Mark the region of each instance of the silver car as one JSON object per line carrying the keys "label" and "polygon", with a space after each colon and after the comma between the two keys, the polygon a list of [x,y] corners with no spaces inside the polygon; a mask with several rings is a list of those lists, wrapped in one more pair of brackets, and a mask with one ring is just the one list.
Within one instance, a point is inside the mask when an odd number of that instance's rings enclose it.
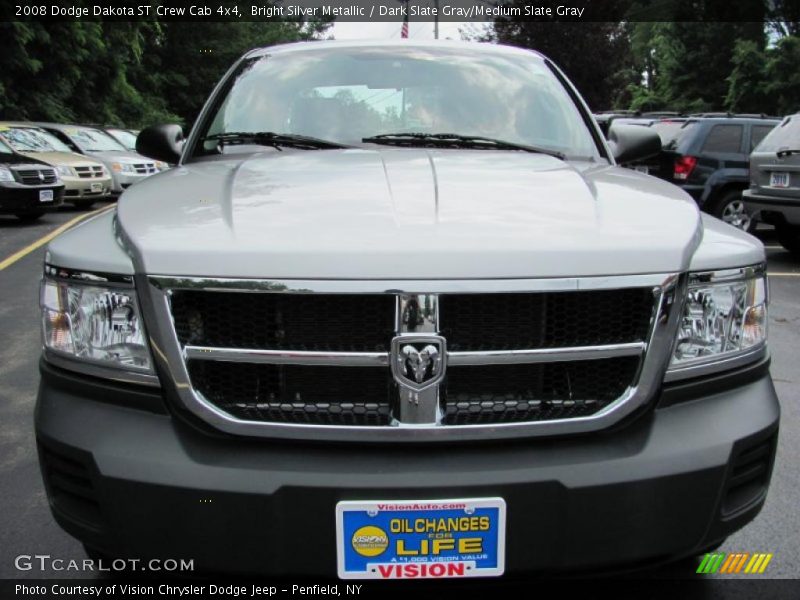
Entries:
{"label": "silver car", "polygon": [[36,125],[54,135],[71,148],[74,152],[92,157],[104,164],[112,174],[112,195],[118,196],[127,188],[149,176],[167,168],[166,164],[160,161],[155,161],[127,149],[118,141],[106,132],[94,127],[48,123],[37,123]]}
{"label": "silver car", "polygon": [[787,117],[767,135],[754,150],[750,157],[750,189],[743,192],[746,204],[752,213],[758,213],[761,221],[775,225],[778,241],[788,250],[796,254],[800,254],[800,113]]}
{"label": "silver car", "polygon": [[689,194],[665,181],[618,166],[660,151],[660,137],[646,126],[612,126],[606,141],[576,90],[550,61],[537,53],[493,44],[402,42],[317,42],[256,49],[237,62],[212,94],[185,143],[178,125],[153,126],[140,132],[136,147],[155,159],[178,164],[125,192],[118,206],[49,243],[41,292],[44,357],[36,413],[36,432],[45,485],[55,519],[95,555],[192,557],[198,569],[275,576],[312,576],[370,580],[590,572],[659,563],[709,551],[757,515],[767,496],[781,412],[768,369],[765,252],[760,241],[701,212]]}

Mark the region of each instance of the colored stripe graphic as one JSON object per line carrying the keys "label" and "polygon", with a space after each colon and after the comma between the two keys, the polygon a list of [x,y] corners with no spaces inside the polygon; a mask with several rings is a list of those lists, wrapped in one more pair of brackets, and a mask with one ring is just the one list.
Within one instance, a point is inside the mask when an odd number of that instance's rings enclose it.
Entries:
{"label": "colored stripe graphic", "polygon": [[696,572],[699,573],[710,574],[715,573],[718,571],[724,560],[726,555],[725,553],[709,553],[711,554],[706,554]]}
{"label": "colored stripe graphic", "polygon": [[713,574],[717,573],[724,574],[759,574],[764,573],[773,556],[773,553],[756,553],[752,554],[744,552],[739,552],[735,553],[706,553],[697,569],[696,573],[701,574]]}

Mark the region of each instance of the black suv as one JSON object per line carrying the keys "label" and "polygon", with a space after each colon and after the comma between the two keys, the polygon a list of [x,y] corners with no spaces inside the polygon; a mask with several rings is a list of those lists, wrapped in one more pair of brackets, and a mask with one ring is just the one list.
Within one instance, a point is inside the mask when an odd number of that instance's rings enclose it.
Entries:
{"label": "black suv", "polygon": [[698,203],[701,209],[740,229],[750,231],[756,227],[742,200],[742,191],[749,187],[749,155],[760,142],[781,120],[776,118],[754,115],[736,115],[726,116],[695,116],[682,120],[663,120],[650,126],[657,130],[662,139],[663,149],[657,164],[649,168],[649,173],[672,182],[688,192]]}
{"label": "black suv", "polygon": [[33,221],[63,202],[64,186],[53,167],[35,159],[17,154],[0,140],[0,214],[12,214],[24,221]]}

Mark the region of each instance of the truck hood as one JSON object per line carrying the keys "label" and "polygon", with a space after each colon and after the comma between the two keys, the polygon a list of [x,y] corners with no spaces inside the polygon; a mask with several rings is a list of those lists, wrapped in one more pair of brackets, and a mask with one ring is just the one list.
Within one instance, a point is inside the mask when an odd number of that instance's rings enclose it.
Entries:
{"label": "truck hood", "polygon": [[207,277],[324,279],[435,279],[572,277],[685,271],[703,234],[696,204],[681,190],[663,181],[625,169],[589,162],[564,162],[546,155],[502,151],[399,149],[310,151],[274,150],[190,163],[149,178],[124,193],[118,208],[118,228],[138,270],[150,274]]}

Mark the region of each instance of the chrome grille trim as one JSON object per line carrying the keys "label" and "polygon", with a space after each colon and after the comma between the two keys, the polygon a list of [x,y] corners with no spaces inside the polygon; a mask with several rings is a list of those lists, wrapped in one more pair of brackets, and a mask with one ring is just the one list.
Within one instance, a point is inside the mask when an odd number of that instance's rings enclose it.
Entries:
{"label": "chrome grille trim", "polygon": [[[184,346],[184,355],[186,360],[207,360],[269,364],[328,365],[343,366],[366,366],[385,367],[389,365],[389,354],[378,352],[322,352],[225,348],[197,346]],[[447,352],[448,364],[452,366],[470,366],[574,361],[609,358],[624,356],[641,356],[646,348],[646,343],[636,343],[567,348],[470,352]]]}
{"label": "chrome grille trim", "polygon": [[347,366],[368,366],[385,367],[389,365],[389,353],[371,352],[326,352],[246,349],[219,348],[195,346],[187,346],[183,349],[186,360],[206,360],[270,364],[324,365]]}
{"label": "chrome grille trim", "polygon": [[646,349],[646,343],[634,343],[597,346],[546,349],[490,351],[448,352],[448,363],[452,366],[469,366],[555,362],[563,362],[599,359],[626,356],[642,356]]}
{"label": "chrome grille trim", "polygon": [[42,185],[53,184],[57,182],[57,178],[55,170],[51,168],[33,168],[23,165],[24,166],[11,167],[12,171],[16,174],[19,181],[25,185],[38,186]]}
{"label": "chrome grille trim", "polygon": [[[443,442],[562,435],[600,430],[612,425],[646,404],[657,392],[667,367],[685,296],[686,276],[678,273],[653,274],[605,277],[548,279],[442,280],[421,281],[399,280],[266,280],[220,279],[139,275],[135,277],[157,369],[169,377],[164,380],[165,386],[172,386],[181,404],[194,415],[217,429],[231,434],[279,439],[312,439],[320,441],[401,442]],[[511,350],[512,360],[562,360],[570,352],[585,359],[592,353],[615,356],[641,354],[643,358],[632,383],[625,393],[599,411],[589,416],[545,421],[437,426],[404,423],[400,426],[347,426],[269,422],[238,419],[211,403],[193,389],[187,366],[188,350],[194,353],[212,350],[197,347],[181,348],[171,317],[169,296],[172,289],[310,294],[317,293],[379,293],[397,296],[451,293],[487,293],[617,289],[629,287],[650,287],[653,293],[654,307],[646,341],[641,344],[623,344],[607,347],[575,348],[517,353]],[[290,357],[329,363],[324,353],[305,353],[277,351],[268,358],[289,361]],[[374,356],[369,353],[352,353],[343,360],[384,361],[384,355]],[[453,352],[452,360],[476,360],[475,356],[461,356]]]}

